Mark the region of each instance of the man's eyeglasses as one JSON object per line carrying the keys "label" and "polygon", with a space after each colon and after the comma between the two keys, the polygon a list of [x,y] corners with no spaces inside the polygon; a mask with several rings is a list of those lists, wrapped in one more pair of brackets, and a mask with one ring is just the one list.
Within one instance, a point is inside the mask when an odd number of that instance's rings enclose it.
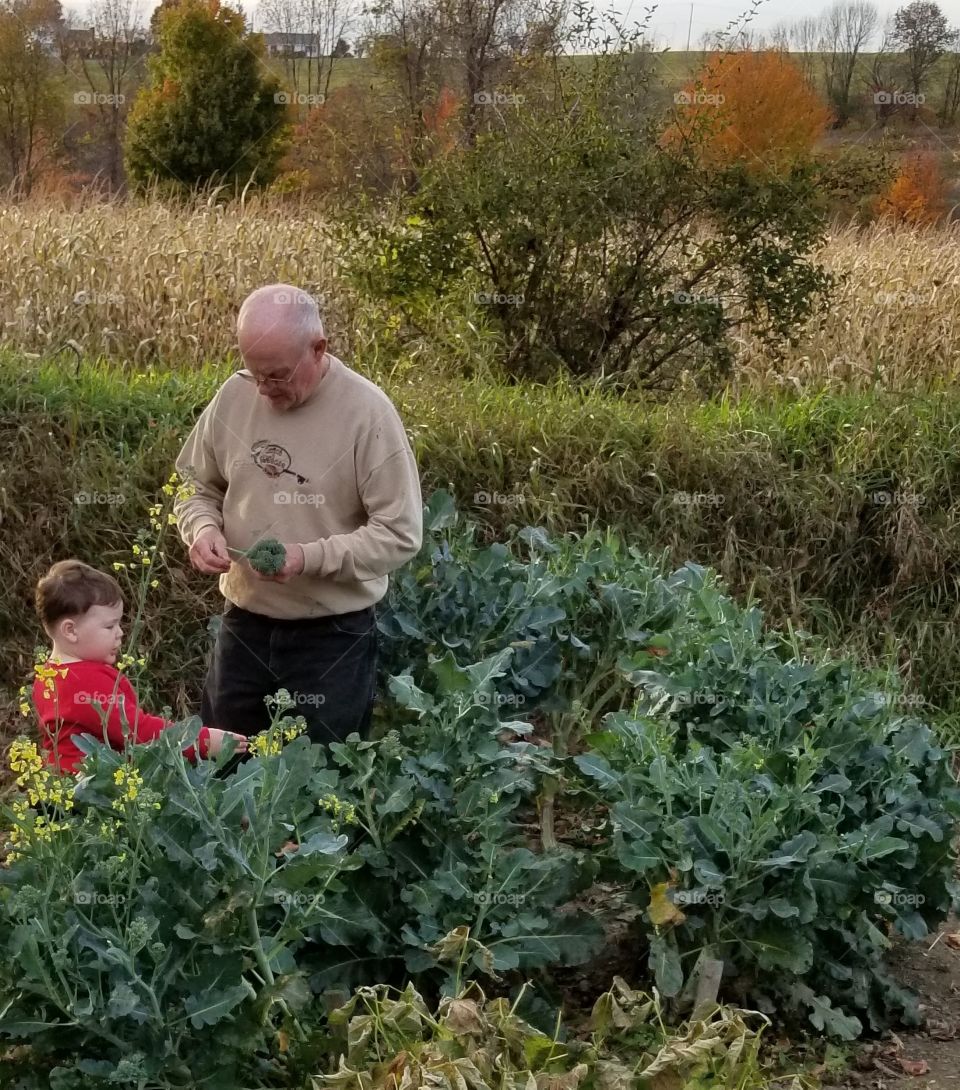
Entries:
{"label": "man's eyeglasses", "polygon": [[253,375],[254,381],[258,389],[266,387],[285,387],[290,385],[300,365],[299,362],[289,375],[281,377],[274,376],[260,377]]}

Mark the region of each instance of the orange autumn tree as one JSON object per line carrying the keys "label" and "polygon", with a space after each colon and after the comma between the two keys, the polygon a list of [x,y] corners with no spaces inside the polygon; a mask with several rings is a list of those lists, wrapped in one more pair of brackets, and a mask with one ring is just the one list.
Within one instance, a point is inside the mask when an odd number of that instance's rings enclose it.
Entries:
{"label": "orange autumn tree", "polygon": [[676,117],[662,136],[667,147],[688,143],[705,163],[721,168],[740,160],[750,169],[775,169],[810,152],[834,116],[787,54],[777,50],[747,51],[711,55],[699,74],[675,96]]}
{"label": "orange autumn tree", "polygon": [[461,106],[460,99],[450,87],[443,86],[434,104],[424,106],[421,111],[425,130],[432,139],[437,149],[443,153],[449,152],[458,142],[459,134],[459,114]]}
{"label": "orange autumn tree", "polygon": [[905,156],[901,163],[899,172],[887,191],[877,200],[877,214],[900,223],[915,225],[930,225],[941,219],[946,211],[946,185],[936,155],[930,150],[922,150]]}

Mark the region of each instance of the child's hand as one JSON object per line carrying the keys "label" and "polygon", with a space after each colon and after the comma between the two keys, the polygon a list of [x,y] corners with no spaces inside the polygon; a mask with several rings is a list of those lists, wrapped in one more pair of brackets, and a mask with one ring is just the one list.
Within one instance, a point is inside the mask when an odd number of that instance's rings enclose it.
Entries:
{"label": "child's hand", "polygon": [[248,749],[248,738],[243,735],[214,728],[208,728],[207,753],[208,757],[215,757],[220,755],[225,738],[232,738],[237,740],[235,753],[245,753]]}

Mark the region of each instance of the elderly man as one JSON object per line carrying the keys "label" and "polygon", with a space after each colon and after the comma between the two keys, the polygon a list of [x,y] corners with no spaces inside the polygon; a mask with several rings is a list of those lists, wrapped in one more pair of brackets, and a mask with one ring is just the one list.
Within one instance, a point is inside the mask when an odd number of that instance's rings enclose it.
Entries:
{"label": "elderly man", "polygon": [[[389,573],[418,552],[422,536],[422,500],[416,463],[401,419],[386,393],[329,353],[316,301],[292,285],[276,284],[255,290],[243,301],[238,318],[238,344],[246,367],[227,379],[204,410],[176,459],[179,472],[195,482],[195,494],[176,503],[175,516],[194,568],[219,577],[226,604],[204,687],[201,714],[204,722],[250,736],[267,727],[270,717],[265,698],[282,688],[289,690],[314,742],[342,741],[351,731],[367,734],[374,696],[377,649],[375,605],[386,593]],[[284,564],[273,577],[259,574],[239,551],[271,537],[284,545]]]}

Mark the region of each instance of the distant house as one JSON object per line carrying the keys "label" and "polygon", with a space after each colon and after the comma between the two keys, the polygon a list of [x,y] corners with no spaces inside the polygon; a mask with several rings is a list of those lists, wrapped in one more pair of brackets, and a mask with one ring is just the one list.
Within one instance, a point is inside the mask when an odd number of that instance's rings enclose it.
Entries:
{"label": "distant house", "polygon": [[275,56],[314,58],[321,56],[321,47],[315,35],[303,33],[283,32],[269,32],[263,34],[268,55]]}
{"label": "distant house", "polygon": [[[98,43],[94,27],[81,27],[79,28],[64,28],[57,33],[51,28],[43,28],[37,32],[37,39],[41,42],[44,53],[50,56],[96,59],[103,53],[110,50],[111,42]],[[148,51],[150,44],[145,36],[137,35],[131,40],[128,48],[131,55],[138,56]]]}

